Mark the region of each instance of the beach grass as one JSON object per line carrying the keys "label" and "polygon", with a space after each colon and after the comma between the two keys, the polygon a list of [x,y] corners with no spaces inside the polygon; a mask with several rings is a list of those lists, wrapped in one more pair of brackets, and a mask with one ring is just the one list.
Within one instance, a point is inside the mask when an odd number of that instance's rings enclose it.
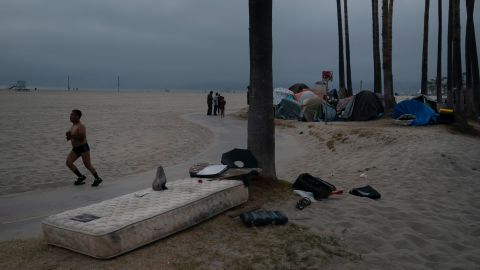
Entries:
{"label": "beach grass", "polygon": [[94,269],[98,268],[107,269],[294,269],[317,268],[338,260],[354,261],[362,259],[360,255],[352,253],[342,246],[335,235],[320,235],[304,227],[290,222],[285,225],[273,225],[261,227],[247,227],[242,224],[238,214],[252,209],[263,208],[265,204],[291,200],[293,204],[295,200],[292,194],[291,184],[284,181],[271,181],[264,179],[251,182],[249,189],[250,198],[247,203],[191,228],[133,251],[110,260],[98,260],[65,249],[47,245],[43,238],[7,241],[0,242],[0,269]]}

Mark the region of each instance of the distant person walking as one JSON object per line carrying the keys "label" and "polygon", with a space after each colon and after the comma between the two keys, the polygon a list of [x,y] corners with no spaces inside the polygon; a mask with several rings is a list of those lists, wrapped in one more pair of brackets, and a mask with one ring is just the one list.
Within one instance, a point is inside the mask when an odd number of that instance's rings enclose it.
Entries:
{"label": "distant person walking", "polygon": [[213,96],[212,98],[213,91],[210,91],[207,97],[207,107],[208,105],[207,115],[212,115],[212,110]]}
{"label": "distant person walking", "polygon": [[219,103],[218,101],[219,96],[218,92],[216,92],[214,97],[213,98],[213,106],[214,104],[213,111],[213,115],[217,115],[218,112],[219,114],[219,105],[218,107]]}
{"label": "distant person walking", "polygon": [[73,149],[69,154],[67,158],[66,163],[67,167],[75,173],[78,178],[74,183],[76,185],[81,185],[85,184],[86,176],[80,173],[78,169],[74,164],[75,161],[80,157],[81,157],[84,165],[92,174],[95,178],[94,182],[91,185],[94,187],[99,185],[102,181],[94,168],[91,164],[90,151],[89,146],[87,142],[86,135],[86,128],[84,124],[79,121],[83,113],[79,110],[72,110],[70,116],[70,120],[73,124],[71,128],[66,133],[66,137],[67,141],[71,141]]}
{"label": "distant person walking", "polygon": [[224,97],[220,95],[219,98],[219,111],[220,111],[219,113],[222,119],[223,118],[224,118],[225,107],[226,101]]}

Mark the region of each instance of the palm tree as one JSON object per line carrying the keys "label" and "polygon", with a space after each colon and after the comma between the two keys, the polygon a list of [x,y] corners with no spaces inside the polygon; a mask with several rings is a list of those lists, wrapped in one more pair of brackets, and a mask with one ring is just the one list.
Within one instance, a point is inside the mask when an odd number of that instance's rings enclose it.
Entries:
{"label": "palm tree", "polygon": [[452,82],[453,89],[455,93],[455,122],[459,127],[463,127],[467,126],[466,115],[464,103],[465,103],[463,89],[462,71],[461,54],[461,38],[460,15],[460,0],[452,0],[452,23],[452,65],[453,69],[452,74],[453,81]]}
{"label": "palm tree", "polygon": [[250,104],[248,118],[248,136],[247,140],[248,148],[256,158],[258,160],[259,166],[263,170],[262,174],[267,178],[276,179],[275,158],[275,136],[273,108],[273,96],[272,53],[272,0],[249,0],[250,51],[251,67],[251,87]]}
{"label": "palm tree", "polygon": [[472,97],[472,100],[470,101],[472,114],[475,116],[480,116],[480,79],[478,59],[477,48],[476,43],[475,30],[473,16],[474,6],[475,0],[467,0],[466,3],[467,18],[466,31],[465,51],[466,69],[466,85],[467,89],[470,93],[469,97]]}
{"label": "palm tree", "polygon": [[395,99],[393,93],[393,84],[392,61],[392,31],[393,9],[393,0],[382,0],[382,29],[383,63],[384,87],[384,93],[385,109],[387,112],[392,110],[395,105]]}
{"label": "palm tree", "polygon": [[421,93],[425,95],[429,94],[428,93],[427,85],[428,67],[428,43],[429,21],[429,12],[430,0],[425,0],[424,21],[423,43],[422,60],[421,86]]}
{"label": "palm tree", "polygon": [[442,76],[441,72],[442,58],[442,0],[438,0],[438,31],[437,52],[437,64],[436,85],[436,89],[437,103],[441,104],[442,100]]}
{"label": "palm tree", "polygon": [[337,0],[337,12],[338,32],[338,42],[339,46],[338,50],[339,56],[339,91],[340,89],[339,93],[343,93],[343,89],[345,89],[345,82],[344,65],[343,44],[343,36],[342,23],[341,4],[340,0]]}
{"label": "palm tree", "polygon": [[453,0],[449,0],[448,26],[447,33],[447,106],[451,108],[453,108],[453,92],[452,88],[453,80],[452,72],[453,68],[452,64],[452,39],[453,17]]}
{"label": "palm tree", "polygon": [[382,85],[381,87],[382,82],[380,50],[379,43],[379,32],[378,9],[378,0],[372,0],[372,22],[373,44],[373,51],[374,73],[374,92],[381,95],[382,89]]}
{"label": "palm tree", "polygon": [[346,53],[345,51],[346,57],[346,62],[347,88],[347,96],[352,96],[353,94],[352,82],[351,75],[350,54],[349,34],[348,19],[348,15],[347,0],[344,0],[344,10],[345,30],[345,45]]}

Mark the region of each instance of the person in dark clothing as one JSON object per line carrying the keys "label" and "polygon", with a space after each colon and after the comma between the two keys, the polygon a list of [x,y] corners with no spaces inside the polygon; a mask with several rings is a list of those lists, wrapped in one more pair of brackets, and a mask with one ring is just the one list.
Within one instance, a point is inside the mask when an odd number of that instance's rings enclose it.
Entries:
{"label": "person in dark clothing", "polygon": [[213,115],[217,115],[217,111],[219,114],[219,95],[217,91],[213,97]]}
{"label": "person in dark clothing", "polygon": [[70,120],[73,124],[71,128],[66,132],[66,140],[71,142],[72,148],[67,158],[66,163],[67,167],[71,169],[75,174],[78,178],[74,183],[76,185],[81,185],[85,184],[86,176],[80,173],[80,172],[74,164],[77,159],[81,157],[84,164],[87,169],[91,172],[95,179],[91,186],[95,187],[98,186],[103,180],[98,176],[97,172],[91,163],[90,148],[87,142],[86,135],[86,128],[84,124],[79,121],[83,113],[79,110],[72,110],[70,116]]}
{"label": "person in dark clothing", "polygon": [[212,94],[213,96],[213,91],[210,91],[207,97],[207,107],[208,105],[207,115],[212,115],[212,108],[213,98]]}

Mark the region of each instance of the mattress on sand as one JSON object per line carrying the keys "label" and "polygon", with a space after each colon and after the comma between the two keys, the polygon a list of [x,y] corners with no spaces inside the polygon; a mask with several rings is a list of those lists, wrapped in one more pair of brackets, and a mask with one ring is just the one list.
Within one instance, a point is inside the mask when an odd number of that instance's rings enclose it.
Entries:
{"label": "mattress on sand", "polygon": [[150,188],[114,198],[98,203],[68,211],[47,217],[42,223],[43,232],[47,243],[65,248],[97,258],[105,259],[114,257],[187,228],[245,202],[248,200],[248,189],[241,181],[233,180],[213,180],[194,178],[190,178],[167,183],[168,190],[155,191]]}

